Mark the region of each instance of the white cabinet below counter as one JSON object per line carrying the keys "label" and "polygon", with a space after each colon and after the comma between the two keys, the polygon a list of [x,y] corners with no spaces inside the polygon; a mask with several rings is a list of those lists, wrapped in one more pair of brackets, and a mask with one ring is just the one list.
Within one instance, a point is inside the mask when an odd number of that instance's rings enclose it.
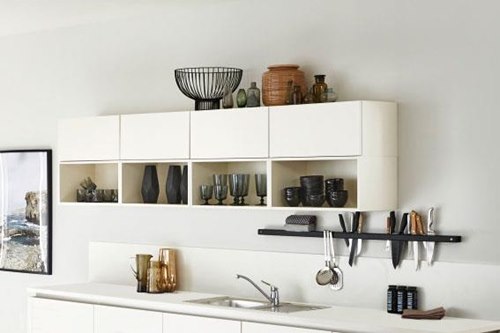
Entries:
{"label": "white cabinet below counter", "polygon": [[88,304],[37,298],[29,298],[28,304],[29,310],[28,333],[93,333],[93,304]]}
{"label": "white cabinet below counter", "polygon": [[241,333],[241,323],[238,321],[219,319],[186,315],[172,314],[168,313],[164,315],[164,322],[163,333],[237,333]]}
{"label": "white cabinet below counter", "polygon": [[256,323],[242,322],[242,328],[241,333],[336,333],[334,332],[320,330],[308,329],[283,326],[266,324]]}
{"label": "white cabinet below counter", "polygon": [[162,333],[162,328],[163,324],[162,319],[162,314],[158,312],[149,311],[116,307],[95,305],[94,308],[94,333]]}

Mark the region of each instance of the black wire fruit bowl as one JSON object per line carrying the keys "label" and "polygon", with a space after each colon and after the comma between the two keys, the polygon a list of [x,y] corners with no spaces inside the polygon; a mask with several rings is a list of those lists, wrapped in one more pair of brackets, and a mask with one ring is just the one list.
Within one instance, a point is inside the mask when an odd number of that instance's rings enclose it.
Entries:
{"label": "black wire fruit bowl", "polygon": [[195,100],[195,110],[203,110],[220,109],[220,100],[223,98],[225,86],[228,86],[231,92],[235,92],[241,81],[243,69],[224,67],[191,67],[189,68],[180,68],[175,70],[175,78],[177,85],[182,93],[188,97]]}

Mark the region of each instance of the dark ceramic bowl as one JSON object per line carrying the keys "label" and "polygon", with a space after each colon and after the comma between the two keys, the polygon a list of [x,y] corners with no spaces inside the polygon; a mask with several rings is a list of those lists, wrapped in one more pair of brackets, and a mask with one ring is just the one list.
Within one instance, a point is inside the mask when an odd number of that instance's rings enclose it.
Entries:
{"label": "dark ceramic bowl", "polygon": [[344,207],[348,199],[348,191],[346,190],[342,190],[340,191],[336,191],[332,192],[327,195],[326,199],[328,203],[331,207]]}
{"label": "dark ceramic bowl", "polygon": [[306,195],[304,196],[303,205],[309,207],[321,207],[323,204],[325,200],[325,196],[324,194],[321,194],[317,195]]}
{"label": "dark ceramic bowl", "polygon": [[344,179],[342,178],[332,178],[334,179],[329,179],[325,180],[325,185],[327,192],[338,191],[344,190]]}
{"label": "dark ceramic bowl", "polygon": [[288,187],[283,189],[283,198],[286,204],[291,207],[298,207],[301,201],[301,188],[299,187]]}

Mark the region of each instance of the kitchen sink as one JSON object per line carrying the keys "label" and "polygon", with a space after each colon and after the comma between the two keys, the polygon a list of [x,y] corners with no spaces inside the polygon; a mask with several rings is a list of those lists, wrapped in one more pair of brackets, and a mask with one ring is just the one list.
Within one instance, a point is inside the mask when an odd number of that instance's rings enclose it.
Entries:
{"label": "kitchen sink", "polygon": [[309,311],[327,308],[328,307],[291,303],[282,303],[278,306],[272,306],[269,302],[245,299],[241,298],[226,296],[218,297],[185,301],[192,303],[223,307],[234,308],[248,309],[271,312],[289,313],[301,311]]}

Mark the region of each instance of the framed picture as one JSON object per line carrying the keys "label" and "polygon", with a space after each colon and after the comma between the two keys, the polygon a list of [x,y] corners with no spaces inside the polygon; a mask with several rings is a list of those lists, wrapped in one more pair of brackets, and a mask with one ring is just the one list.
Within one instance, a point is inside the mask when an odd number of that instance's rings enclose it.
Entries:
{"label": "framed picture", "polygon": [[0,270],[50,275],[52,271],[52,150],[12,150],[10,151],[0,151]]}

